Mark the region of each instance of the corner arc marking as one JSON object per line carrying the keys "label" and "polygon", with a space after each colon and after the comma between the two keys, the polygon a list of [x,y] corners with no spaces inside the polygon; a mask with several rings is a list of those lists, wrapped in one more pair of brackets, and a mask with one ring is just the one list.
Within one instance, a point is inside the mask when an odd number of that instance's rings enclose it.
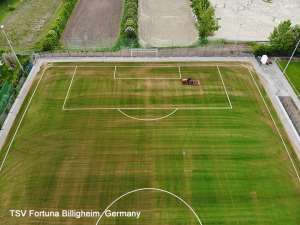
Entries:
{"label": "corner arc marking", "polygon": [[200,219],[193,209],[183,200],[181,198],[174,194],[165,190],[154,188],[140,188],[142,189],[137,189],[129,192],[121,196],[111,203],[104,211],[100,216],[96,224],[97,225],[98,225],[99,222],[107,210],[116,202],[123,197],[132,193],[145,190],[152,190],[159,191],[170,194],[171,195],[175,197],[181,201],[193,212],[200,224],[201,225],[202,225],[202,223]]}
{"label": "corner arc marking", "polygon": [[170,116],[175,113],[178,109],[177,107],[172,113],[171,113],[163,117],[154,119],[141,119],[133,117],[130,116],[126,114],[118,108],[118,111],[124,115],[132,119],[144,121],[153,121],[163,119]]}

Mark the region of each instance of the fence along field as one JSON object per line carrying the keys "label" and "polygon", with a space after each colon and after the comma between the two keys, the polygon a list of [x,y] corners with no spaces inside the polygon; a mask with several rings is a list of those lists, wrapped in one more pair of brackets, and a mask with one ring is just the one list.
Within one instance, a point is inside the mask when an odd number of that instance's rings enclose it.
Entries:
{"label": "fence along field", "polygon": [[[98,218],[86,218],[77,219],[73,217],[48,218],[42,217],[12,217],[8,209],[15,208],[42,210],[90,210],[103,212],[105,208],[121,195],[139,188],[152,187],[163,189],[175,194],[188,203],[201,219],[202,224],[250,223],[257,224],[267,223],[272,224],[296,224],[300,221],[299,208],[299,181],[282,141],[270,116],[269,109],[277,125],[298,172],[299,161],[293,151],[286,133],[252,66],[253,79],[248,69],[241,64],[223,63],[213,63],[214,67],[206,68],[212,63],[60,63],[44,65],[37,76],[13,127],[4,148],[0,153],[1,163],[22,116],[25,114],[11,146],[10,150],[1,172],[0,193],[4,193],[0,199],[0,214],[2,224],[65,224],[70,223],[95,224]],[[157,121],[137,121],[126,117],[117,110],[61,110],[74,75],[75,65],[81,72],[81,76],[86,75],[86,82],[102,82],[90,73],[96,70],[92,67],[80,68],[86,66],[129,66],[205,66],[200,74],[213,75],[218,64],[233,107],[227,110],[179,110],[165,119]],[[195,216],[184,204],[172,196],[157,192],[149,191],[127,196],[115,204],[111,210],[141,211],[140,219],[132,218],[116,218],[106,217],[98,224],[199,224]],[[72,94],[68,100],[76,99],[76,94],[85,93],[92,101],[96,93],[82,87],[80,93],[78,89],[69,90]],[[137,117],[148,117],[147,112],[128,110],[124,113]],[[125,93],[129,90],[125,85],[117,91]],[[25,109],[31,96],[32,100],[26,112]],[[163,81],[167,90],[170,81]],[[41,78],[42,74],[46,66],[50,67]],[[168,97],[177,99],[175,92]],[[163,115],[166,110],[156,110]],[[52,67],[50,66],[72,66],[70,67]],[[188,74],[182,73],[182,79]]]}
{"label": "fence along field", "polygon": [[119,27],[121,15],[123,4],[123,0],[101,0],[103,1],[95,0],[80,0],[77,5],[61,37],[61,42],[65,43],[65,39],[91,39],[95,38],[114,39],[113,43],[118,38]]}

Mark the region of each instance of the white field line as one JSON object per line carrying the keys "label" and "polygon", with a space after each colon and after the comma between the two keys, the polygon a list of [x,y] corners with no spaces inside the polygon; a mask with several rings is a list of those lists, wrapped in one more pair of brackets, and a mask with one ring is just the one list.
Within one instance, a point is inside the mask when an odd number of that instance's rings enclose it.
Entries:
{"label": "white field line", "polygon": [[[285,75],[287,78],[292,87],[297,94],[297,96],[300,96],[299,93],[290,79],[286,72],[285,71]],[[280,63],[276,61],[277,65],[281,68],[281,72],[283,72],[284,69],[281,67]]]}
{"label": "white field line", "polygon": [[72,79],[70,83],[68,91],[66,96],[65,99],[62,109],[64,109],[65,104],[70,90],[74,77],[77,69],[77,66],[76,66]]}
{"label": "white field line", "polygon": [[192,109],[197,109],[210,110],[215,109],[213,110],[226,109],[232,109],[232,107],[193,107],[189,108],[185,107],[182,108],[178,107],[176,108],[64,108],[61,110],[67,110],[72,111],[83,110],[81,111],[88,110],[121,110],[145,110],[150,109],[148,110],[159,109],[157,110],[167,109],[165,110],[170,109],[174,110],[177,109],[185,109],[183,110]]}
{"label": "white field line", "polygon": [[222,76],[219,69],[219,66],[217,66],[221,79],[226,93],[230,106],[231,109],[232,107],[232,106],[229,96],[227,92],[227,90],[224,83]]}
{"label": "white field line", "polygon": [[179,68],[180,80],[182,76],[181,77],[181,73],[180,66],[178,66]]}
{"label": "white field line", "polygon": [[300,178],[295,166],[293,162],[289,152],[284,141],[278,128],[268,107],[263,97],[255,80],[250,70],[248,69],[251,76],[256,86],[263,101],[266,107],[273,122],[280,137],[285,148],[287,152],[291,162],[293,166],[297,176],[300,182]]}
{"label": "white field line", "polygon": [[170,116],[178,110],[178,108],[176,109],[171,113],[163,117],[154,119],[141,119],[133,117],[130,116],[126,114],[119,109],[117,110],[120,112],[124,115],[132,119],[144,121],[153,121],[163,119]]}
{"label": "white field line", "polygon": [[124,197],[129,194],[140,191],[147,190],[152,190],[164,192],[169,194],[175,197],[185,204],[189,209],[193,212],[200,224],[201,225],[202,225],[201,221],[198,216],[195,212],[191,207],[191,206],[186,203],[186,202],[176,195],[172,193],[161,189],[153,188],[140,188],[142,189],[137,189],[129,192],[121,196],[111,203],[103,212],[100,216],[96,224],[97,225],[98,225],[99,222],[108,209],[116,202],[123,197]]}
{"label": "white field line", "polygon": [[[97,67],[102,68],[100,67],[107,68],[113,68],[116,66],[49,66],[48,68],[52,67],[57,68],[72,68],[79,67],[86,68],[84,67],[89,68],[89,67],[92,68],[99,68]],[[161,68],[166,67],[164,68],[177,67],[175,66],[118,66],[121,67],[130,67],[134,68],[143,67],[157,67]],[[214,67],[218,65],[216,65],[188,65],[185,67]],[[219,66],[226,67],[230,67],[235,66],[240,67],[243,65],[221,65]]]}
{"label": "white field line", "polygon": [[[127,80],[161,80],[159,79],[164,80],[172,80],[177,79],[175,80],[181,79],[180,66],[179,69],[180,78],[117,78],[115,77],[116,73],[116,70],[117,66],[115,66],[114,79]],[[171,67],[167,67],[170,68],[174,68],[175,66]],[[121,68],[125,66],[119,66]],[[156,67],[155,65],[154,67]]]}
{"label": "white field line", "polygon": [[12,144],[16,135],[21,124],[24,117],[31,102],[36,91],[43,76],[47,68],[45,68],[40,79],[39,80],[39,81],[34,91],[26,108],[21,119],[17,128],[11,141],[6,154],[0,168],[0,172],[2,170],[4,163],[8,154]]}

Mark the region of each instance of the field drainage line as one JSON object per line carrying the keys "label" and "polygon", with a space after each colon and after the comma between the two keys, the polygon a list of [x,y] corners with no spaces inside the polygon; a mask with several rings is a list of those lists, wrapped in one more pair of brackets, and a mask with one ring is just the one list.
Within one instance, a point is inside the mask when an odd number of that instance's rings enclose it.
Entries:
{"label": "field drainage line", "polygon": [[[3,167],[5,161],[10,149],[16,135],[21,124],[24,117],[31,102],[36,91],[43,76],[47,68],[48,67],[46,67],[43,72],[41,78],[40,78],[36,87],[34,91],[26,108],[20,121],[18,126],[16,130],[9,146],[6,154],[0,168],[0,172],[2,171],[2,167]],[[25,102],[25,99],[24,100]]]}
{"label": "field drainage line", "polygon": [[129,192],[121,196],[111,203],[104,211],[100,216],[96,224],[97,225],[98,225],[99,222],[108,209],[116,202],[123,197],[132,193],[140,191],[149,190],[161,191],[162,192],[167,193],[175,197],[185,204],[189,209],[193,212],[200,224],[201,225],[202,225],[201,221],[198,216],[195,212],[190,206],[189,204],[188,204],[182,199],[176,195],[172,193],[165,190],[154,188],[140,188],[142,189],[137,189]]}
{"label": "field drainage line", "polygon": [[230,106],[231,109],[232,107],[232,106],[229,96],[227,92],[227,90],[222,77],[221,73],[219,69],[219,66],[217,66],[219,73],[221,79],[226,93]]}
{"label": "field drainage line", "polygon": [[279,130],[271,113],[261,93],[261,91],[260,91],[258,86],[249,68],[248,69],[253,80],[257,88],[264,103],[268,111],[273,122],[280,137],[285,148],[287,152],[291,162],[293,166],[299,180],[300,182],[300,178],[295,166],[293,162],[289,152],[283,139]]}
{"label": "field drainage line", "polygon": [[163,117],[154,119],[141,119],[133,117],[130,116],[126,114],[119,109],[118,110],[119,112],[128,117],[132,119],[144,121],[151,121],[160,120],[172,115],[174,113],[179,109],[177,107],[173,112]]}

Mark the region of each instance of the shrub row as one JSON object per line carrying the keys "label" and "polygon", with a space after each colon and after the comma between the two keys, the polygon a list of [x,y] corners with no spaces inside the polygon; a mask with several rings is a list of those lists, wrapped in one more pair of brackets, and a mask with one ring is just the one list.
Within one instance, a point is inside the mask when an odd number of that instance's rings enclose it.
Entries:
{"label": "shrub row", "polygon": [[72,14],[73,10],[75,7],[78,0],[65,0],[63,4],[62,9],[58,17],[51,27],[51,30],[47,33],[45,38],[43,41],[43,51],[49,51],[53,50],[58,43],[64,29],[69,19]]}
{"label": "shrub row", "polygon": [[138,0],[125,0],[124,4],[124,8],[122,14],[120,29],[120,38],[127,39],[137,39],[138,37]]}
{"label": "shrub row", "polygon": [[[28,73],[27,72],[23,72],[23,71],[20,67],[19,70],[13,80],[11,86],[14,90],[15,89],[20,81],[21,78],[24,73],[25,77],[29,76],[28,75]],[[25,70],[27,66],[28,66],[30,62],[30,58],[26,59],[22,64],[22,66],[24,69]]]}

